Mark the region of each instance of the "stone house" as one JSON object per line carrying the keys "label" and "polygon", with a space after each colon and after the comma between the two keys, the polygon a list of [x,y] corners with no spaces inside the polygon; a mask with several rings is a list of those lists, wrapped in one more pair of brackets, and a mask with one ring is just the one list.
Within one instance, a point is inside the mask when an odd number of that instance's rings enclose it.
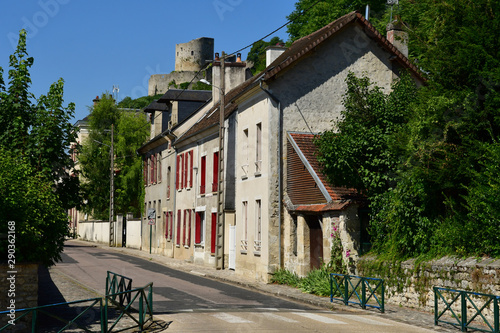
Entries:
{"label": "stone house", "polygon": [[[351,12],[310,35],[296,41],[288,49],[273,47],[266,50],[267,68],[252,78],[247,77],[245,64],[238,61],[226,63],[225,76],[224,130],[223,165],[217,163],[219,155],[220,61],[213,62],[213,99],[166,132],[155,132],[151,140],[139,151],[147,157],[162,153],[162,174],[169,173],[170,188],[176,186],[167,199],[167,186],[156,192],[154,184],[147,184],[145,208],[157,207],[156,237],[151,237],[157,252],[206,265],[215,264],[215,251],[217,214],[218,172],[223,167],[224,220],[223,233],[223,268],[233,268],[236,274],[251,276],[258,280],[267,281],[278,268],[286,268],[302,276],[329,259],[332,228],[339,228],[345,250],[355,259],[365,240],[364,227],[367,223],[362,200],[353,190],[331,187],[322,176],[314,156],[313,136],[332,127],[331,121],[340,116],[343,95],[346,90],[345,80],[349,72],[367,76],[387,93],[402,71],[408,71],[420,85],[423,81],[416,67],[410,63],[406,56],[384,37],[359,13]],[[391,31],[387,34],[401,40],[402,31]],[[143,250],[148,248],[148,235],[145,231]],[[145,162],[146,170],[154,170]]]}

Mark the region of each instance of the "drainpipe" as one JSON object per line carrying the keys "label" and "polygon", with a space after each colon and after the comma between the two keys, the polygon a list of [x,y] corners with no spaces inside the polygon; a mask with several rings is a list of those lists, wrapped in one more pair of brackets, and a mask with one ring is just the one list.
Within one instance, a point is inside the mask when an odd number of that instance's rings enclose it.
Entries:
{"label": "drainpipe", "polygon": [[262,78],[259,81],[259,86],[273,101],[277,103],[278,107],[279,117],[279,134],[278,157],[278,179],[279,185],[278,183],[279,193],[279,210],[278,214],[279,222],[279,268],[282,268],[282,257],[281,242],[282,234],[281,230],[282,226],[282,200],[283,202],[282,194],[283,190],[282,189],[282,159],[283,131],[283,120],[281,107],[281,103],[278,98],[277,98],[269,91],[262,87]]}

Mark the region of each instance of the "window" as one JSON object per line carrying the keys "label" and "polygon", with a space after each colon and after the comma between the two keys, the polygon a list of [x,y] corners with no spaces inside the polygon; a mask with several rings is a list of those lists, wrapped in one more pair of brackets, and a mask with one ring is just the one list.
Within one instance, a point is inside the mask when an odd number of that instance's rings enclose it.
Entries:
{"label": "window", "polygon": [[216,243],[217,223],[217,214],[216,212],[212,212],[211,217],[211,254],[213,254],[213,256],[216,252]]}
{"label": "window", "polygon": [[150,174],[151,172],[150,179],[150,183],[152,184],[156,183],[155,174],[156,167],[155,162],[155,156],[153,153],[150,157]]}
{"label": "window", "polygon": [[187,217],[187,210],[184,210],[183,228],[182,229],[182,240],[183,246],[186,246],[186,241]]}
{"label": "window", "polygon": [[262,230],[261,219],[261,200],[256,200],[256,213],[255,217],[256,219],[255,223],[256,227],[256,233],[254,243],[254,248],[255,252],[260,252],[262,243],[261,244],[262,237],[262,233],[261,235]]}
{"label": "window", "polygon": [[246,253],[247,249],[248,241],[247,243],[248,235],[248,203],[247,201],[243,201],[242,206],[242,217],[243,233],[241,243],[241,251]]}
{"label": "window", "polygon": [[145,201],[144,206],[145,206],[144,209],[144,218],[146,221],[147,215],[147,204]]}
{"label": "window", "polygon": [[256,159],[255,163],[256,167],[256,174],[260,174],[261,170],[262,162],[262,126],[259,122],[256,126]]}
{"label": "window", "polygon": [[168,166],[167,171],[167,180],[166,195],[167,199],[170,199],[171,176],[171,168],[172,167]]}
{"label": "window", "polygon": [[162,181],[162,175],[161,164],[162,162],[161,153],[158,153],[157,156],[157,181],[158,183]]}
{"label": "window", "polygon": [[165,221],[166,219],[165,226],[165,236],[167,239],[168,240],[172,240],[173,228],[173,212],[169,211],[171,212],[164,212],[165,216]]}
{"label": "window", "polygon": [[202,156],[201,159],[201,171],[200,190],[200,194],[205,194],[206,184],[206,156]]}
{"label": "window", "polygon": [[158,205],[157,214],[158,218],[161,218],[160,211],[161,213],[161,200],[158,200]]}
{"label": "window", "polygon": [[176,158],[176,189],[177,191],[180,187],[179,181],[180,165],[180,156],[179,154]]}
{"label": "window", "polygon": [[183,171],[183,188],[187,188],[188,182],[188,172],[189,154],[186,153],[182,155],[183,157],[184,162]]}
{"label": "window", "polygon": [[195,217],[195,244],[202,244],[204,241],[204,212],[196,212]]}
{"label": "window", "polygon": [[247,178],[249,170],[248,169],[249,167],[248,162],[249,164],[248,151],[249,150],[248,143],[249,145],[248,138],[248,129],[244,129],[243,132],[243,137],[242,156],[242,167],[243,173],[242,178]]}
{"label": "window", "polygon": [[193,151],[192,149],[189,153],[189,159],[190,163],[189,170],[189,187],[192,188],[193,184]]}
{"label": "window", "polygon": [[219,152],[214,152],[213,159],[213,177],[212,192],[216,192],[218,189],[219,167]]}
{"label": "window", "polygon": [[147,186],[148,184],[148,160],[146,157],[143,162],[143,178],[144,186]]}
{"label": "window", "polygon": [[176,245],[179,246],[180,246],[181,230],[181,210],[178,210],[177,213],[177,222],[176,239]]}

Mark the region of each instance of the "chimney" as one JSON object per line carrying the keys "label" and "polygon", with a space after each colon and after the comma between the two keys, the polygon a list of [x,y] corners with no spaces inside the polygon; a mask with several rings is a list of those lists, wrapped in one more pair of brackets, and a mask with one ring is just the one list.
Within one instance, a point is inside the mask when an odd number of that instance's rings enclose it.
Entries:
{"label": "chimney", "polygon": [[[224,90],[226,94],[231,90],[242,83],[246,80],[246,62],[241,61],[241,55],[239,53],[238,57],[230,56],[225,59],[225,88]],[[218,102],[220,98],[220,91],[219,91],[221,80],[220,76],[221,72],[221,65],[220,58],[218,58],[218,53],[216,53],[215,58],[212,69],[212,83],[213,87],[212,92],[212,99],[214,104]]]}
{"label": "chimney", "polygon": [[268,46],[266,49],[266,67],[267,67],[279,57],[286,49],[283,45],[279,44],[277,44],[273,46]]}
{"label": "chimney", "polygon": [[97,97],[93,100],[93,105],[96,106],[98,104],[99,100],[99,96],[95,96]]}
{"label": "chimney", "polygon": [[388,24],[386,29],[387,31],[387,40],[393,44],[405,57],[408,57],[408,33],[403,29],[403,25],[399,16],[396,16],[394,21]]}

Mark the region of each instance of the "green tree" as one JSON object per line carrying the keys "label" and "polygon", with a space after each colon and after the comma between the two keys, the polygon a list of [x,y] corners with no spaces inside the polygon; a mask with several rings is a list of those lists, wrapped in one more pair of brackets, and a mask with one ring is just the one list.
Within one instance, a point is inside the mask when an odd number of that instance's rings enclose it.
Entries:
{"label": "green tree", "polygon": [[141,212],[142,205],[140,204],[143,190],[141,160],[136,151],[148,137],[149,127],[144,115],[140,113],[119,109],[110,94],[103,94],[98,103],[90,109],[89,125],[90,129],[88,139],[83,142],[79,160],[82,167],[83,185],[86,202],[84,211],[99,219],[109,219],[110,167],[111,125],[114,124],[115,181],[115,213],[126,213],[131,212],[137,215]]}
{"label": "green tree", "polygon": [[[74,104],[70,103],[67,107],[63,107],[63,80],[61,79],[50,87],[49,93],[36,98],[29,90],[31,82],[29,71],[34,62],[33,58],[29,57],[26,48],[26,32],[21,30],[18,45],[14,53],[10,56],[8,82],[7,87],[3,80],[3,69],[0,68],[0,227],[0,233],[5,234],[9,231],[8,227],[15,224],[16,248],[16,260],[21,261],[37,261],[49,265],[60,259],[64,238],[69,235],[67,215],[64,210],[79,204],[79,186],[77,177],[71,175],[73,164],[68,151],[69,143],[75,139],[73,128],[69,122],[74,112]],[[2,251],[7,250],[7,239],[1,238],[0,245]],[[33,251],[34,246],[38,251]]]}
{"label": "green tree", "polygon": [[287,30],[289,37],[289,42],[293,42],[298,39],[312,33],[333,21],[350,12],[357,10],[364,13],[366,5],[370,5],[371,11],[370,21],[381,31],[385,31],[385,26],[389,20],[388,13],[385,0],[372,0],[368,1],[352,0],[298,0],[295,5],[295,10],[286,18],[292,22],[287,26]]}
{"label": "green tree", "polygon": [[265,49],[269,46],[284,45],[283,40],[278,37],[273,37],[269,42],[263,41],[265,40],[260,40],[254,43],[251,48],[247,56],[247,61],[253,62],[253,66],[251,69],[252,73],[254,74],[258,73],[262,71],[266,68],[266,53]]}
{"label": "green tree", "polygon": [[61,203],[59,197],[53,190],[52,184],[43,173],[37,171],[31,166],[28,158],[19,156],[0,147],[0,233],[5,237],[0,237],[0,251],[7,259],[8,247],[11,240],[15,245],[15,262],[39,262],[49,266],[60,260],[60,254],[63,250],[65,237],[70,236],[67,214]]}

